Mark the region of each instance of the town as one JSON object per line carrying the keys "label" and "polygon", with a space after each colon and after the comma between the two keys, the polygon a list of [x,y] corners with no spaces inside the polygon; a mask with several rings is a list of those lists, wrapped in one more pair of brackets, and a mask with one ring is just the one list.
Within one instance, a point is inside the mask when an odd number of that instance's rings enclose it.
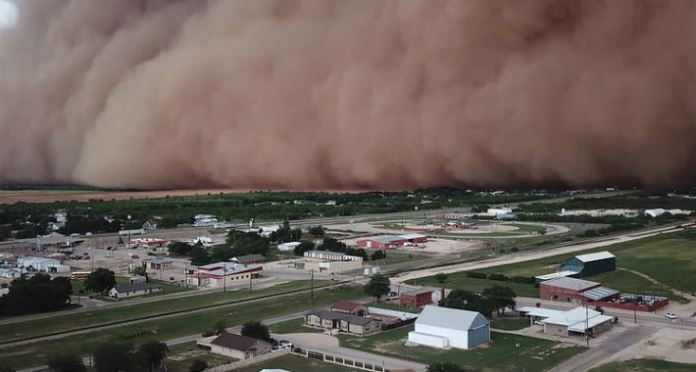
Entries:
{"label": "town", "polygon": [[[391,197],[412,201],[402,211],[342,216],[329,215],[287,220],[251,218],[247,221],[209,213],[203,208],[179,225],[162,227],[162,216],[134,214],[108,232],[75,230],[76,221],[117,220],[117,215],[77,214],[93,201],[63,205],[37,204],[33,211],[47,216],[18,218],[15,209],[24,210],[22,204],[0,206],[0,216],[7,220],[5,239],[0,245],[0,363],[6,371],[76,370],[239,371],[281,370],[296,371],[504,371],[610,371],[656,365],[685,370],[696,363],[694,263],[696,232],[691,217],[696,204],[689,194],[652,195],[639,190],[606,190],[517,193],[469,190],[471,202],[430,207],[434,192],[396,194]],[[341,201],[291,203],[316,208],[341,208]],[[46,234],[23,235],[30,225]]]}

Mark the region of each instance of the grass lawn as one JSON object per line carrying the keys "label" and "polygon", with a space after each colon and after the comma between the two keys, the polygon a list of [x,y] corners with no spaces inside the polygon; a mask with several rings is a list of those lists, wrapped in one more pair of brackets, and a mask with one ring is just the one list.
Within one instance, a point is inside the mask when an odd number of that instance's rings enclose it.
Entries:
{"label": "grass lawn", "polygon": [[[228,327],[241,324],[247,321],[261,320],[303,310],[308,310],[312,307],[309,293],[302,293],[278,299],[270,299],[250,305],[218,309],[203,313],[199,313],[163,319],[157,319],[135,325],[116,328],[63,338],[58,340],[34,343],[29,345],[0,349],[0,365],[21,368],[45,364],[47,356],[55,350],[82,355],[88,354],[95,345],[101,342],[112,341],[125,341],[136,345],[150,339],[163,340],[201,333],[213,329],[215,324],[220,320],[224,320]],[[316,292],[314,300],[315,307],[325,306],[341,299],[355,299],[364,296],[363,287],[342,287]]]}
{"label": "grass lawn", "polygon": [[271,325],[269,327],[270,332],[275,333],[283,334],[296,333],[318,333],[322,332],[322,330],[304,326],[304,321],[302,318],[298,318]]}
{"label": "grass lawn", "polygon": [[[122,299],[121,301],[126,301],[130,300],[156,296],[160,295],[173,293],[180,292],[188,291],[191,289],[177,285],[154,279],[151,279],[152,284],[158,284],[162,286],[162,291],[158,292],[148,295]],[[85,280],[71,280],[71,283],[73,291],[73,295],[88,296],[93,292],[85,290],[84,286]],[[130,278],[126,277],[117,276],[116,278],[117,284],[128,284]]]}
{"label": "grass lawn", "polygon": [[[492,332],[492,341],[489,346],[473,350],[461,350],[457,349],[443,350],[423,346],[413,347],[404,346],[409,331],[414,327],[403,327],[394,330],[385,332],[369,337],[358,337],[346,335],[339,335],[341,346],[408,359],[426,364],[442,361],[447,361],[458,364],[475,371],[508,371],[524,369],[528,371],[544,371],[565,360],[585,350],[585,348],[576,346],[570,346],[546,340],[502,333]],[[517,349],[516,344],[521,345]]]}
{"label": "grass lawn", "polygon": [[[295,281],[257,290],[250,293],[245,289],[234,291],[210,293],[185,298],[169,299],[123,307],[98,309],[94,311],[71,314],[36,320],[0,325],[0,333],[5,340],[38,336],[54,332],[110,322],[132,319],[144,316],[179,310],[189,309],[237,301],[260,296],[285,292],[291,290],[310,287],[310,281]],[[323,281],[315,280],[315,286],[330,283],[330,281]]]}
{"label": "grass lawn", "polygon": [[626,361],[610,363],[591,369],[590,372],[691,372],[696,370],[696,365],[679,363],[672,362],[654,359],[635,359]]}
{"label": "grass lawn", "polygon": [[168,371],[173,372],[188,372],[190,367],[194,360],[199,359],[206,362],[209,368],[233,362],[235,359],[212,353],[207,352],[197,347],[196,342],[193,342],[175,346],[170,348],[166,361]]}
{"label": "grass lawn", "polygon": [[414,313],[420,313],[422,310],[422,308],[414,306],[399,306],[399,304],[383,302],[373,302],[367,305],[370,307],[373,307],[391,310],[407,312]]}
{"label": "grass lawn", "polygon": [[234,370],[237,372],[256,372],[262,369],[283,369],[295,372],[346,372],[355,371],[357,369],[345,367],[335,364],[327,363],[312,359],[291,355],[287,355],[264,362],[243,368]]}
{"label": "grass lawn", "polygon": [[629,271],[618,270],[613,272],[596,275],[586,279],[599,282],[607,286],[618,290],[622,292],[645,294],[668,297],[671,301],[688,302],[684,297],[677,295],[669,288],[655,284],[647,279]]}
{"label": "grass lawn", "polygon": [[491,328],[503,330],[518,330],[526,328],[530,326],[530,322],[528,319],[508,318],[500,318],[494,319],[491,323]]}
{"label": "grass lawn", "polygon": [[[531,284],[518,283],[507,281],[497,281],[485,279],[470,278],[466,276],[464,272],[447,274],[447,280],[444,284],[445,288],[456,289],[463,289],[475,292],[480,292],[484,289],[496,285],[500,285],[512,288],[518,296],[531,297],[538,297],[538,288]],[[433,276],[423,278],[415,279],[407,281],[408,284],[423,286],[439,287],[441,286]]]}
{"label": "grass lawn", "polygon": [[[374,265],[389,265],[396,264],[404,262],[416,261],[423,260],[431,258],[430,256],[406,252],[399,252],[391,250],[387,250],[386,255],[386,259],[380,259],[376,261],[369,260],[364,263]],[[378,250],[369,248],[365,250],[369,257]]]}

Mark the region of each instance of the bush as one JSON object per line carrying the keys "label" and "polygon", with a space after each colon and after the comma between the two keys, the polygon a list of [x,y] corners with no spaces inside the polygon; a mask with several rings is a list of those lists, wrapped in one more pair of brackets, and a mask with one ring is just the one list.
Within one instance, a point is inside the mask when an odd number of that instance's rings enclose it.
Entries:
{"label": "bush", "polygon": [[518,252],[519,250],[519,248],[517,247],[512,247],[511,250],[511,252]]}
{"label": "bush", "polygon": [[534,284],[536,281],[537,280],[533,277],[519,276],[515,276],[511,278],[511,281],[518,283],[529,284]]}
{"label": "bush", "polygon": [[192,364],[189,368],[189,372],[201,372],[205,370],[208,366],[206,361],[199,359],[195,359]]}
{"label": "bush", "polygon": [[495,273],[497,274],[492,274],[488,276],[488,279],[498,281],[509,281],[510,279],[510,278],[503,274],[499,274]]}
{"label": "bush", "polygon": [[483,279],[487,279],[487,274],[478,272],[466,272],[466,276],[470,278]]}

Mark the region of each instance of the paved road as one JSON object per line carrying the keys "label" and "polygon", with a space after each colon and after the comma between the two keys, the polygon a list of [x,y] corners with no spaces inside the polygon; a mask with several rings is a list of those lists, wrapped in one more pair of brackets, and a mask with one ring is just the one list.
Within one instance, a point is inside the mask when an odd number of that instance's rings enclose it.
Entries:
{"label": "paved road", "polygon": [[615,335],[603,342],[601,346],[591,348],[586,351],[571,358],[551,369],[550,372],[584,372],[608,359],[618,352],[635,344],[645,339],[657,331],[656,328],[649,326],[637,326]]}
{"label": "paved road", "polygon": [[312,333],[300,334],[276,335],[292,342],[295,347],[306,349],[336,356],[346,359],[361,361],[375,365],[381,365],[389,369],[411,369],[417,372],[424,372],[427,366],[423,364],[419,363],[367,352],[352,349],[339,346],[338,338],[324,334]]}

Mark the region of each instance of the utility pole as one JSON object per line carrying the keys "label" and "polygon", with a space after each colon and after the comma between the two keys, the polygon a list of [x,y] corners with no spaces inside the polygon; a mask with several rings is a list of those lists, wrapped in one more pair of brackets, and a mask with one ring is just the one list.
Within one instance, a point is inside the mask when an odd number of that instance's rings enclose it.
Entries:
{"label": "utility pole", "polygon": [[227,282],[226,275],[226,263],[223,262],[223,292],[226,292],[226,280]]}
{"label": "utility pole", "polygon": [[249,293],[253,292],[252,291],[252,280],[253,272],[250,272],[249,275]]}
{"label": "utility pole", "polygon": [[311,303],[312,309],[314,306],[314,269],[312,269],[311,272],[311,289],[310,293]]}
{"label": "utility pole", "polygon": [[587,302],[585,302],[586,317],[585,324],[585,330],[586,344],[588,348],[589,346],[589,316]]}

